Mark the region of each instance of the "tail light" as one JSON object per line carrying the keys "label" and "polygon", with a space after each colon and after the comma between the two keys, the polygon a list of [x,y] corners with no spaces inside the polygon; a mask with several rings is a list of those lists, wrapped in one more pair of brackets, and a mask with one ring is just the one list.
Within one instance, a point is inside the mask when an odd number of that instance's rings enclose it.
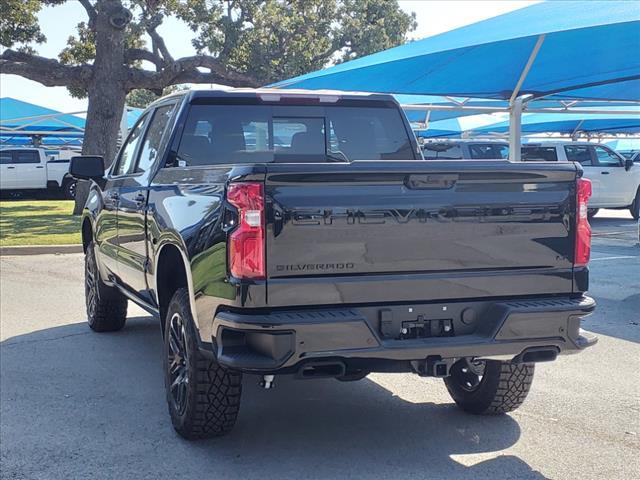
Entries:
{"label": "tail light", "polygon": [[576,204],[577,208],[575,242],[575,252],[574,265],[579,266],[586,266],[590,260],[591,240],[591,228],[588,221],[588,200],[592,193],[592,186],[590,180],[581,178],[577,182]]}
{"label": "tail light", "polygon": [[238,209],[238,224],[235,230],[230,234],[228,243],[229,261],[230,272],[234,277],[243,279],[265,279],[265,218],[263,184],[255,182],[230,183],[227,192],[227,199],[229,203]]}

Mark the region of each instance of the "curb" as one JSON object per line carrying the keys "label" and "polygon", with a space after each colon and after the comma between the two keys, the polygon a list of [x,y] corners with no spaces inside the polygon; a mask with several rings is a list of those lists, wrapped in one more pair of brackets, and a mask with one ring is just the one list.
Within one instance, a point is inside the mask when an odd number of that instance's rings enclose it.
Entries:
{"label": "curb", "polygon": [[28,245],[30,246],[12,246],[0,247],[0,256],[4,256],[15,255],[19,256],[28,255],[53,254],[83,253],[83,245],[51,245],[35,246]]}

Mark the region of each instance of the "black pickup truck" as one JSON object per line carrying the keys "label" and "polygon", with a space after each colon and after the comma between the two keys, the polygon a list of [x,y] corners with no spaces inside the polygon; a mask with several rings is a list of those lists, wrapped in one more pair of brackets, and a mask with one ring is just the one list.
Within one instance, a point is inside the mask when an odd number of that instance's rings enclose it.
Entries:
{"label": "black pickup truck", "polygon": [[512,163],[501,161],[425,161],[400,106],[389,95],[267,90],[185,91],[156,101],[140,116],[108,172],[101,157],[75,157],[70,170],[76,178],[92,181],[82,223],[83,244],[86,255],[86,301],[89,327],[98,332],[120,330],[125,324],[128,299],[160,318],[163,332],[167,400],[174,428],[186,439],[223,434],[232,428],[239,410],[242,373],[258,374],[264,388],[272,388],[275,375],[290,374],[302,379],[330,377],[345,381],[360,380],[372,371],[411,372],[442,378],[454,401],[467,412],[495,415],[515,409],[524,401],[532,381],[535,362],[554,360],[559,353],[575,353],[595,343],[596,338],[580,329],[581,318],[594,310],[594,301],[587,296],[590,229],[585,211],[591,183],[582,179],[581,166],[571,163]]}

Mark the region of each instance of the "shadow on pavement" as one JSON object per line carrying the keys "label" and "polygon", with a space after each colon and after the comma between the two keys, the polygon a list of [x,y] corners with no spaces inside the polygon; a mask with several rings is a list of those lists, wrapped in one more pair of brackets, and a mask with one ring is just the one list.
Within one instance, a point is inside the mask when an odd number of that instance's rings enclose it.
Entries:
{"label": "shadow on pavement", "polygon": [[608,298],[603,295],[593,295],[597,302],[597,307],[595,313],[585,319],[583,323],[583,328],[595,333],[610,336],[637,343],[640,343],[640,293],[629,292],[632,293],[622,298]]}
{"label": "shadow on pavement", "polygon": [[[457,410],[453,404],[415,403],[399,398],[370,379],[345,384],[334,380],[300,381],[278,377],[275,391],[260,390],[256,376],[245,376],[243,404],[236,429],[224,438],[198,442],[183,441],[172,430],[165,402],[161,366],[161,340],[156,321],[149,317],[131,318],[122,333],[95,334],[84,324],[73,324],[10,338],[1,344],[1,432],[3,478],[164,478],[168,477],[251,478],[421,478],[490,479],[501,478],[540,479],[545,478],[518,457],[493,453],[511,447],[520,437],[520,427],[512,417],[474,417]],[[415,388],[445,388],[439,382],[418,380]]]}

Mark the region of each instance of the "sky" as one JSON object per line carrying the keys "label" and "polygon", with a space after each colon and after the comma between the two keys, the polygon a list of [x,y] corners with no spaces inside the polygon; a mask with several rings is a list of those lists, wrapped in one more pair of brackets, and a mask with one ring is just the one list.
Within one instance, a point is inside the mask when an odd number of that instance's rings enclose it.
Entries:
{"label": "sky", "polygon": [[[399,7],[408,12],[415,12],[418,25],[416,30],[409,35],[413,39],[419,39],[431,36],[531,5],[539,2],[519,0],[515,1],[503,0],[482,1],[474,0],[448,0],[438,1],[416,0],[401,1]],[[11,97],[68,113],[85,111],[87,104],[86,99],[76,99],[70,96],[65,87],[46,87],[38,83],[13,75],[0,75],[0,97]],[[76,24],[87,19],[82,5],[72,0],[60,6],[44,8],[39,15],[40,26],[47,38],[47,42],[36,47],[39,55],[56,58],[59,52],[65,47],[67,38],[74,29]],[[174,58],[195,54],[189,40],[193,34],[183,23],[174,19],[167,19],[159,30]]]}

